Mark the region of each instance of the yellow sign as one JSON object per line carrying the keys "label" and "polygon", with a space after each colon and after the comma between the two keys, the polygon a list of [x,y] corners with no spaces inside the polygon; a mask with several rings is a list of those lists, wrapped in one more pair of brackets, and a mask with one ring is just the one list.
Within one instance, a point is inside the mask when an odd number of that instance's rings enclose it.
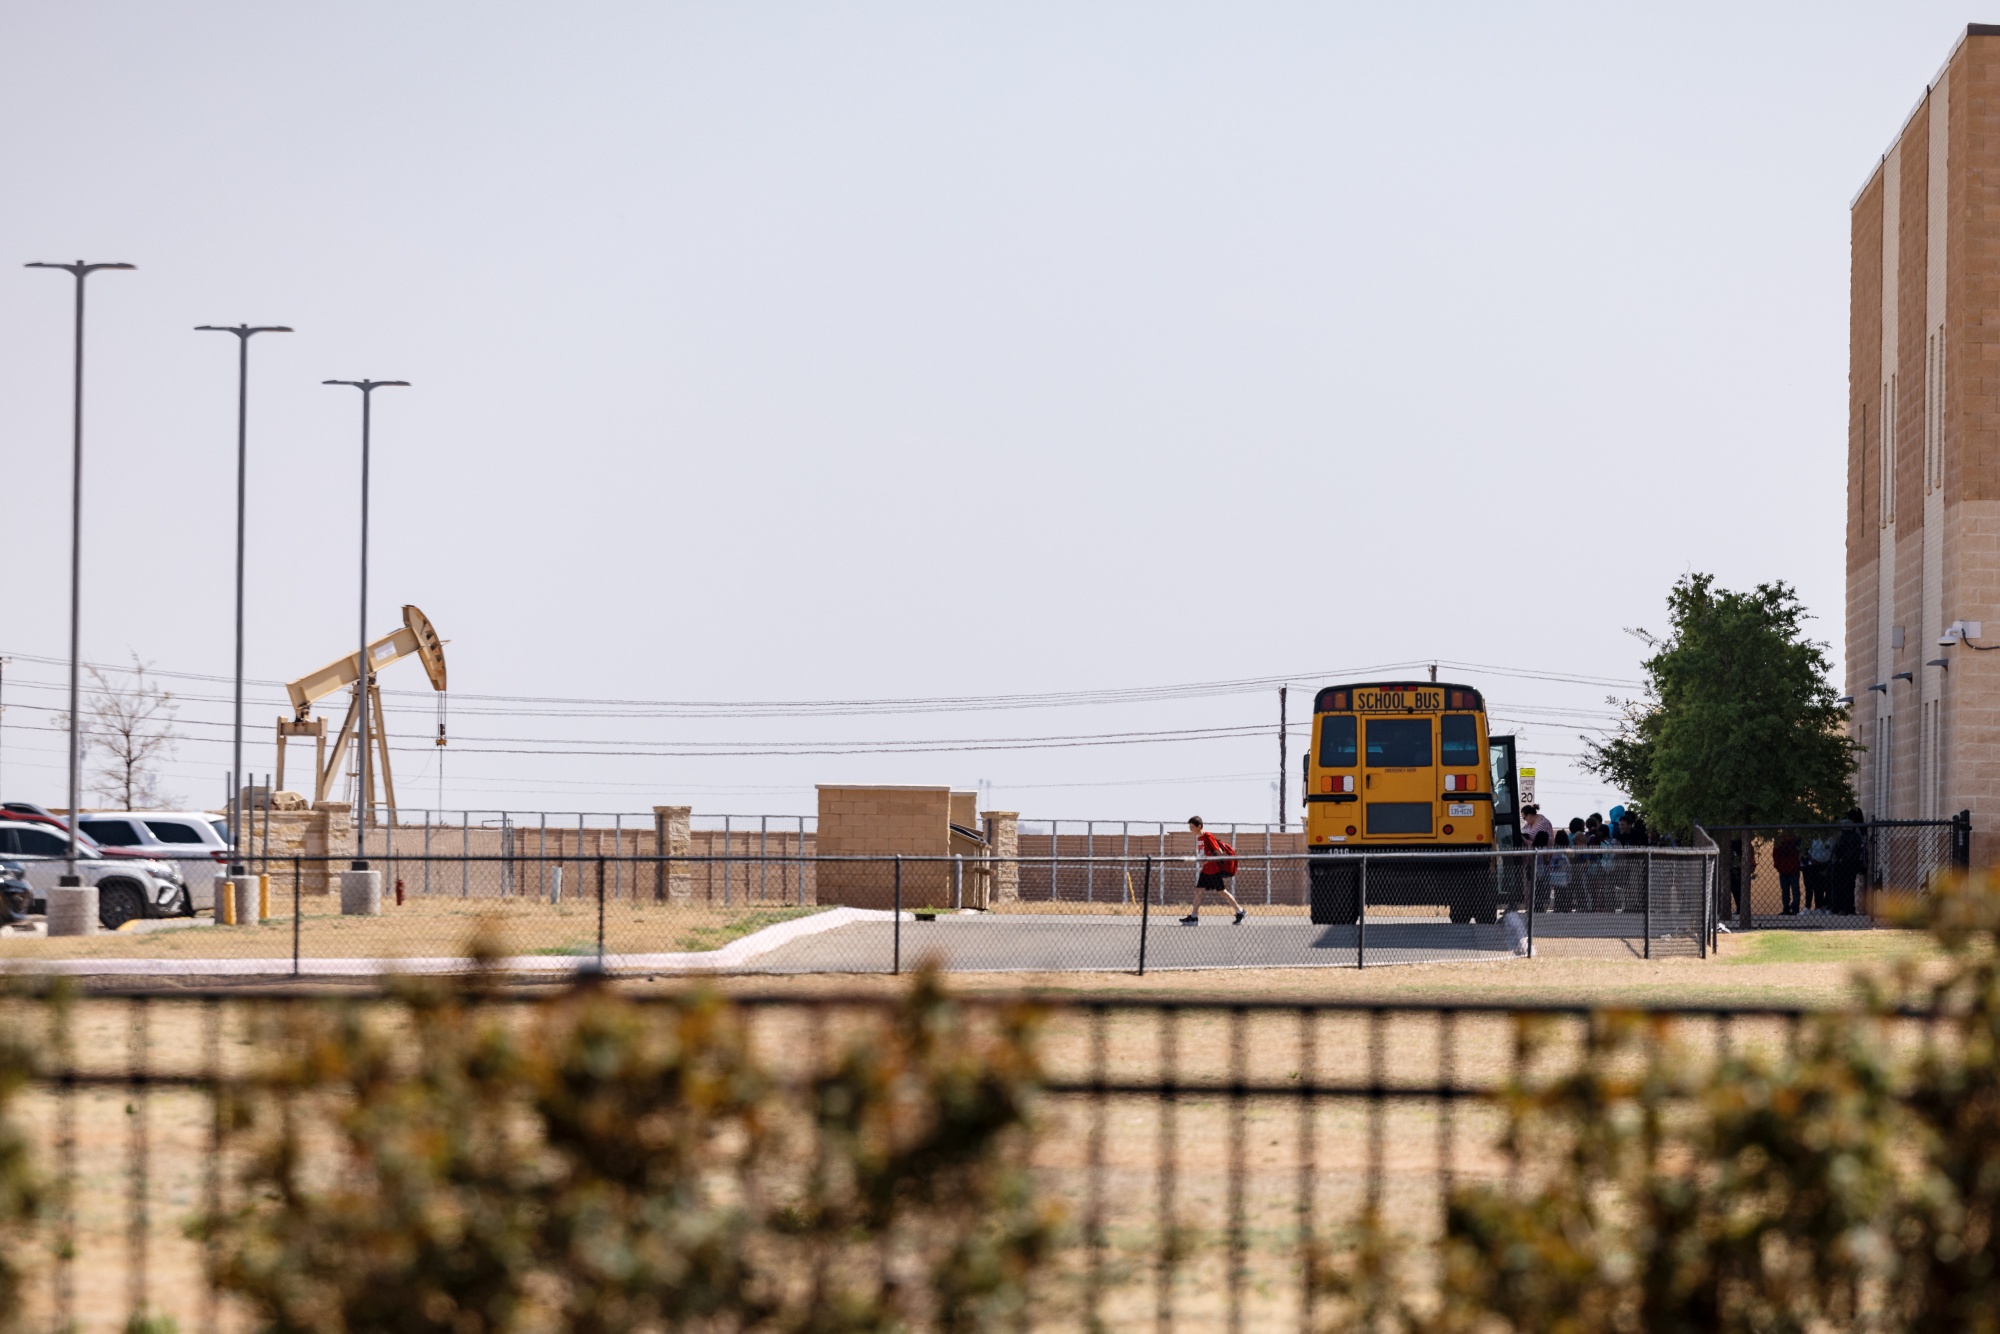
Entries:
{"label": "yellow sign", "polygon": [[1354,693],[1356,712],[1391,712],[1442,711],[1444,696],[1442,690],[1413,688],[1390,690],[1358,690]]}

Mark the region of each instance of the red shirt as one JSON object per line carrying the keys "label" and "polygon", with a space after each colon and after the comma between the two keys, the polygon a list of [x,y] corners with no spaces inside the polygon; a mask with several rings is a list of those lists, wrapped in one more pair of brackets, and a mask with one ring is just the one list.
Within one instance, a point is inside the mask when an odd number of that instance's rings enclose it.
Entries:
{"label": "red shirt", "polygon": [[[1222,854],[1221,843],[1211,834],[1204,829],[1197,835],[1197,855],[1218,856]],[[1205,860],[1200,865],[1200,873],[1206,875],[1216,875],[1221,873],[1223,867],[1219,861]]]}

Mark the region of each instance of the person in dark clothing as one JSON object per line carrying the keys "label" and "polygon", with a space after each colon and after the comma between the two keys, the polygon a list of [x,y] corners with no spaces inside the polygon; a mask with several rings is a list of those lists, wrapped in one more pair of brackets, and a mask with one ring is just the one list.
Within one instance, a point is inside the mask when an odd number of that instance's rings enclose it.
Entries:
{"label": "person in dark clothing", "polygon": [[1527,896],[1541,912],[1553,910],[1553,901],[1545,897],[1548,892],[1543,886],[1546,880],[1552,842],[1551,830],[1545,823],[1544,827],[1537,829],[1531,844],[1537,855],[1526,859]]}
{"label": "person in dark clothing", "polygon": [[1796,834],[1789,830],[1780,834],[1773,851],[1773,865],[1779,877],[1783,915],[1797,915],[1800,911],[1801,865],[1800,843]]}
{"label": "person in dark clothing", "polygon": [[1863,870],[1865,847],[1862,832],[1864,821],[1860,811],[1852,809],[1844,819],[1842,831],[1835,840],[1828,906],[1830,913],[1852,916],[1856,911],[1856,883]]}
{"label": "person in dark clothing", "polygon": [[1616,824],[1613,837],[1617,846],[1628,848],[1639,848],[1647,846],[1648,840],[1643,820],[1634,813],[1628,811],[1622,815]]}
{"label": "person in dark clothing", "polygon": [[1826,832],[1820,831],[1806,847],[1802,863],[1804,907],[1807,911],[1825,911],[1829,895],[1834,841]]}

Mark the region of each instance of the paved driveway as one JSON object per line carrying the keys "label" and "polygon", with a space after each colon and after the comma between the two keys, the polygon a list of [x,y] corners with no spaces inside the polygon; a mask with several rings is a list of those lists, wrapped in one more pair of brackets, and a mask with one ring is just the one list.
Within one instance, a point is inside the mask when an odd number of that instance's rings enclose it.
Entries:
{"label": "paved driveway", "polygon": [[[931,957],[950,971],[1133,971],[1139,966],[1140,930],[1137,918],[998,913],[942,916],[931,922],[904,921],[901,934],[902,965],[906,970]],[[1356,967],[1359,931],[1355,926],[1316,926],[1303,917],[1251,917],[1236,927],[1220,912],[1193,928],[1154,919],[1146,939],[1146,969],[1317,967]],[[1429,920],[1417,923],[1371,922],[1366,929],[1366,965],[1515,958],[1503,925],[1462,925]],[[894,924],[872,920],[817,933],[760,955],[751,968],[770,972],[876,972],[890,969],[894,948]]]}

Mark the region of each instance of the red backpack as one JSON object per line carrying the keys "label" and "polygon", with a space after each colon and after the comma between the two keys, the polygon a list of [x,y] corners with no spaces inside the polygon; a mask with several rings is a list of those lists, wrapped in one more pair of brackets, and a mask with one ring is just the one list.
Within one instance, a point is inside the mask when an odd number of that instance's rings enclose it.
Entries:
{"label": "red backpack", "polygon": [[1218,865],[1219,874],[1226,878],[1234,878],[1238,872],[1236,852],[1232,845],[1218,837],[1204,831],[1203,838],[1211,844],[1215,853],[1220,854],[1212,858]]}

